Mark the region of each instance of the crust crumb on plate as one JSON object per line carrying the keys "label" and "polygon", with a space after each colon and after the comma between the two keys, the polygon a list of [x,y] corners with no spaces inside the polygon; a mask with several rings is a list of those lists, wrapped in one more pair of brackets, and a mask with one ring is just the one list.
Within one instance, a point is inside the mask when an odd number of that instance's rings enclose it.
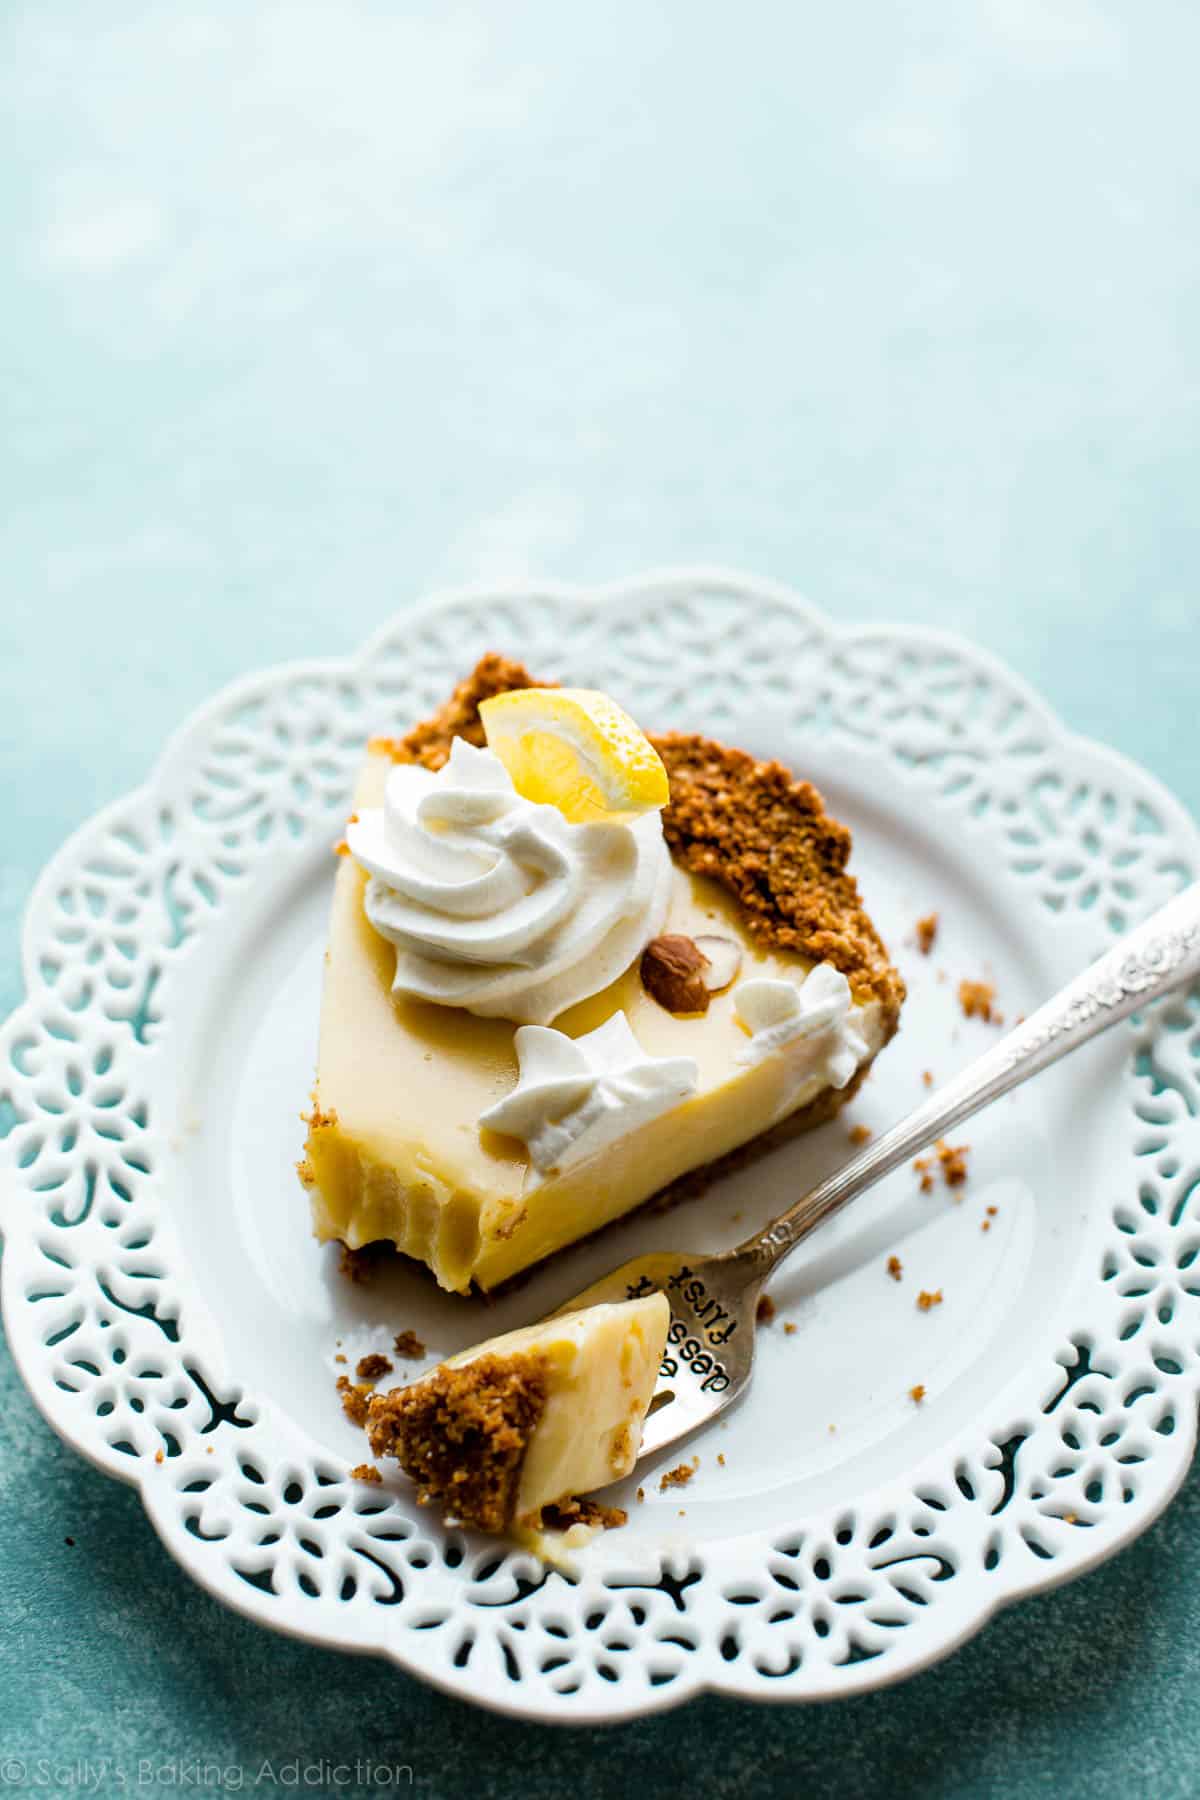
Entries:
{"label": "crust crumb on plate", "polygon": [[350,1470],[350,1478],[366,1484],[374,1485],[382,1483],[382,1474],[374,1464],[362,1463]]}
{"label": "crust crumb on plate", "polygon": [[395,1335],[393,1342],[394,1351],[404,1361],[415,1361],[423,1359],[426,1353],[425,1345],[413,1330],[405,1329]]}
{"label": "crust crumb on plate", "polygon": [[939,924],[939,914],[934,911],[917,920],[915,929],[917,946],[923,955],[929,955],[935,945]]}
{"label": "crust crumb on plate", "polygon": [[931,1291],[921,1290],[917,1297],[916,1304],[919,1311],[928,1312],[935,1306],[942,1304],[943,1300],[942,1289]]}
{"label": "crust crumb on plate", "polygon": [[660,1492],[665,1492],[672,1488],[685,1486],[691,1481],[699,1466],[699,1457],[695,1456],[690,1463],[681,1463],[674,1468],[664,1473],[660,1482]]}
{"label": "crust crumb on plate", "polygon": [[966,1160],[970,1147],[966,1145],[952,1146],[939,1139],[935,1145],[935,1158],[923,1157],[915,1159],[913,1167],[920,1179],[920,1190],[924,1193],[931,1192],[934,1186],[934,1164],[935,1160],[946,1186],[951,1189],[963,1186],[967,1180],[968,1172]]}
{"label": "crust crumb on plate", "polygon": [[757,1302],[755,1313],[756,1322],[761,1325],[768,1326],[774,1321],[777,1311],[775,1303],[769,1294],[761,1294]]}
{"label": "crust crumb on plate", "polygon": [[958,993],[959,1003],[964,1016],[968,1018],[979,1017],[984,1023],[1003,1025],[1003,1017],[994,1007],[995,993],[994,984],[982,981],[964,979],[959,982]]}
{"label": "crust crumb on plate", "polygon": [[950,1146],[943,1140],[938,1140],[935,1149],[942,1176],[948,1189],[961,1186],[966,1183],[968,1173],[966,1159],[969,1153],[969,1145]]}

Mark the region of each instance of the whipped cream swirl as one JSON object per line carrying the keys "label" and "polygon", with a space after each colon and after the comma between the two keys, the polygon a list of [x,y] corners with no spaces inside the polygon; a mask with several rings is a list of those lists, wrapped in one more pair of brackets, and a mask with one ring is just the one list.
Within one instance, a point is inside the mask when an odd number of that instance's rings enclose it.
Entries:
{"label": "whipped cream swirl", "polygon": [[642,1049],[622,1010],[591,1032],[574,1039],[551,1027],[523,1026],[515,1033],[520,1079],[509,1095],[481,1115],[480,1124],[525,1140],[532,1166],[530,1184],[600,1151],[675,1106],[696,1089],[699,1065],[688,1057],[652,1058]]}
{"label": "whipped cream swirl", "polygon": [[751,1064],[801,1045],[806,1057],[811,1057],[813,1074],[822,1073],[825,1084],[839,1090],[847,1085],[870,1049],[855,1017],[851,991],[845,976],[829,963],[818,964],[799,984],[787,979],[755,978],[741,982],[734,991],[734,1014],[750,1033],[750,1042],[737,1054],[738,1063]]}
{"label": "whipped cream swirl", "polygon": [[569,823],[556,808],[522,798],[496,755],[455,738],[447,764],[436,774],[418,765],[397,764],[388,774],[382,808],[366,809],[346,828],[349,851],[370,876],[365,893],[365,913],[373,928],[397,947],[393,992],[487,1016],[541,1025],[615,980],[662,928],[670,893],[671,864],[657,811],[630,822]]}

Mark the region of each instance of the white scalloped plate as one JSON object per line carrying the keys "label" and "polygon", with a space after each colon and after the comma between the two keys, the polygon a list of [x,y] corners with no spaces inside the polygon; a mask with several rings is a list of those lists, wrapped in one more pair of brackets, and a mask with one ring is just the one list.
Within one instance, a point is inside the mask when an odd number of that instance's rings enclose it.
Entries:
{"label": "white scalloped plate", "polygon": [[[1193,1451],[1200,1343],[1200,1014],[1196,996],[1154,1010],[999,1104],[969,1129],[971,1178],[961,1203],[899,1174],[795,1256],[773,1288],[782,1316],[765,1334],[752,1396],[696,1447],[702,1464],[690,1487],[661,1494],[651,1467],[628,1524],[583,1552],[575,1580],[418,1513],[401,1478],[375,1489],[346,1479],[363,1448],[334,1396],[337,1339],[351,1359],[410,1325],[438,1355],[545,1310],[615,1262],[661,1244],[710,1248],[742,1237],[848,1152],[843,1121],[664,1218],[637,1219],[555,1263],[489,1310],[438,1292],[416,1271],[355,1288],[313,1242],[293,1168],[313,1061],[331,852],[365,737],[423,717],[485,647],[521,655],[534,670],[613,690],[647,726],[685,725],[785,758],[856,828],[855,864],[871,909],[911,981],[904,1023],[853,1112],[882,1126],[992,1039],[954,1003],[958,978],[990,974],[1009,1016],[1024,1011],[1200,871],[1200,835],[1178,804],[1143,771],[1066,731],[1012,674],[959,640],[907,628],[842,631],[776,587],[721,573],[691,571],[597,591],[459,592],[397,618],[355,657],[273,669],[221,693],[177,733],[147,787],[97,816],[64,846],[36,885],[23,938],[28,998],[0,1036],[4,1321],[23,1378],[52,1427],[102,1469],[135,1483],[162,1541],[208,1591],[260,1622],[325,1645],[377,1653],[462,1696],[514,1714],[579,1722],[648,1713],[706,1687],[758,1698],[832,1698],[901,1678],[948,1652],[1003,1603],[1091,1567],[1145,1528],[1179,1485]],[[904,947],[918,915],[937,907],[944,929],[929,960]],[[942,1288],[944,1304],[921,1314],[918,1288]],[[883,1268],[894,1248],[906,1267],[899,1284]]]}

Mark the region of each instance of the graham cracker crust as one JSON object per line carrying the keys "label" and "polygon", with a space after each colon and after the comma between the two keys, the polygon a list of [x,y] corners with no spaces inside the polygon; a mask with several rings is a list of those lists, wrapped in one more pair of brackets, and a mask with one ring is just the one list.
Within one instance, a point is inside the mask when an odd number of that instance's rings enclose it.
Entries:
{"label": "graham cracker crust", "polygon": [[449,1517],[492,1533],[502,1532],[512,1523],[526,1449],[545,1407],[546,1387],[544,1359],[532,1352],[514,1356],[484,1355],[458,1368],[441,1366],[409,1386],[372,1396],[367,1406],[366,1427],[373,1455],[395,1457],[417,1486],[420,1505],[438,1504]]}

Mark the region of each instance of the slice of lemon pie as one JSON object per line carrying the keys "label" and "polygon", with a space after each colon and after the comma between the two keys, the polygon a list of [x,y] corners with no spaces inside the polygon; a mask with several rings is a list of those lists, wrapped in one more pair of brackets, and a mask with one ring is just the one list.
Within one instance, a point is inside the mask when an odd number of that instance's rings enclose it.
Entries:
{"label": "slice of lemon pie", "polygon": [[851,1096],[897,1025],[904,989],[846,871],[850,834],[826,815],[819,794],[784,769],[697,735],[646,736],[610,698],[592,691],[538,686],[521,666],[489,655],[436,715],[401,739],[372,739],[356,792],[335,887],[313,1105],[301,1176],[309,1192],[317,1236],[356,1248],[382,1241],[427,1264],[445,1289],[491,1288],[656,1195],[675,1191],[829,1117]]}

